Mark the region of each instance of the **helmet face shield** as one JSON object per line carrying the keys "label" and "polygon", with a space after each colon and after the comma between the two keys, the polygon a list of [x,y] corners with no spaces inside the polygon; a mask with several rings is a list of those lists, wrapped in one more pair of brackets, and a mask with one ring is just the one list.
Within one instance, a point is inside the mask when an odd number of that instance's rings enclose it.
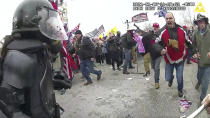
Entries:
{"label": "helmet face shield", "polygon": [[58,12],[53,9],[47,7],[43,7],[43,8],[38,9],[38,15],[41,19],[38,26],[42,34],[51,39],[56,40],[68,40],[68,38],[64,29],[63,24],[58,13]]}

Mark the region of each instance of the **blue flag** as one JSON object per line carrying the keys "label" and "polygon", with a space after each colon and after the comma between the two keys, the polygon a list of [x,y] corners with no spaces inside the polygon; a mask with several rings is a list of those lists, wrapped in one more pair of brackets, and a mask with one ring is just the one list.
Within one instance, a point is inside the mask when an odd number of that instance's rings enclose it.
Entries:
{"label": "blue flag", "polygon": [[160,17],[165,17],[165,16],[167,12],[165,9],[164,10],[162,6],[160,9],[160,11],[154,13],[154,15],[158,15]]}

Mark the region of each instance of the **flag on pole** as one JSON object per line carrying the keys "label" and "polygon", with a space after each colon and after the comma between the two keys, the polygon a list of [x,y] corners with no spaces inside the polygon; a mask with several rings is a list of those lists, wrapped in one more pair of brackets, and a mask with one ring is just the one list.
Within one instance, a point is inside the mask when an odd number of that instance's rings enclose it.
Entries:
{"label": "flag on pole", "polygon": [[132,22],[138,23],[141,22],[148,21],[147,13],[142,13],[138,14],[132,17]]}
{"label": "flag on pole", "polygon": [[76,70],[78,68],[74,61],[69,53],[66,48],[66,41],[62,41],[62,54],[64,55],[63,58],[63,62],[64,62],[63,66],[63,70],[65,74],[66,74],[69,79],[73,79],[72,67],[73,68]]}
{"label": "flag on pole", "polygon": [[80,26],[80,22],[73,30],[70,31],[73,33],[75,33],[78,29],[79,31]]}
{"label": "flag on pole", "polygon": [[94,37],[97,37],[104,32],[105,32],[104,26],[102,24],[98,29],[98,31]]}
{"label": "flag on pole", "polygon": [[90,37],[94,37],[97,33],[98,32],[97,28],[92,31],[86,34],[85,36]]}
{"label": "flag on pole", "polygon": [[102,39],[103,38],[103,34],[100,34],[99,37],[99,39]]}
{"label": "flag on pole", "polygon": [[111,29],[111,32],[116,35],[117,33],[117,27],[115,25],[115,27]]}
{"label": "flag on pole", "polygon": [[160,17],[165,17],[165,16],[167,12],[162,6],[161,6],[159,11],[154,13],[154,15],[158,15]]}
{"label": "flag on pole", "polygon": [[86,36],[91,37],[89,38],[96,37],[97,37],[104,32],[105,32],[104,26],[102,24],[97,30],[97,28],[90,32],[85,35]]}

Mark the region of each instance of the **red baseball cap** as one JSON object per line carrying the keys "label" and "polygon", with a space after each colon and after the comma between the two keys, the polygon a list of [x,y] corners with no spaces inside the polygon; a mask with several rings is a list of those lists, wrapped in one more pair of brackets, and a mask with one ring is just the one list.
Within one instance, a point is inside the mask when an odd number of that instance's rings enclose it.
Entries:
{"label": "red baseball cap", "polygon": [[189,28],[188,27],[184,25],[183,28],[185,29]]}
{"label": "red baseball cap", "polygon": [[159,28],[159,24],[157,23],[153,23],[153,27],[158,28]]}

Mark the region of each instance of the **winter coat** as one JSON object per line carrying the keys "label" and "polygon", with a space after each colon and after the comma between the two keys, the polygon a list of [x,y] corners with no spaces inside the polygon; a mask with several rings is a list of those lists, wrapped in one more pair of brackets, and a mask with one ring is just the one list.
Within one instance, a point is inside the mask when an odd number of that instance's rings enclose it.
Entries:
{"label": "winter coat", "polygon": [[102,55],[102,45],[97,44],[96,49],[96,57],[98,55]]}
{"label": "winter coat", "polygon": [[120,49],[120,43],[118,39],[116,39],[118,38],[114,36],[114,37],[109,38],[108,41],[108,48],[109,52],[114,52],[115,53],[119,51]]}
{"label": "winter coat", "polygon": [[133,33],[130,31],[127,32],[127,33],[123,35],[120,39],[122,44],[122,47],[128,49],[132,49],[132,47],[136,45],[136,41],[134,39]]}
{"label": "winter coat", "polygon": [[155,43],[155,41],[158,37],[158,36],[156,33],[155,35],[153,31],[148,33],[146,33],[148,34],[144,36],[142,40],[143,44],[145,48],[145,53],[150,52],[150,55],[153,60],[154,60],[159,57],[161,56],[161,50],[162,50],[161,46],[157,43]]}
{"label": "winter coat", "polygon": [[116,36],[112,37],[109,39],[108,40],[108,47],[109,53],[111,58],[116,58],[114,59],[119,58],[121,51],[120,43],[118,37],[114,37]]}
{"label": "winter coat", "polygon": [[[160,30],[160,34],[159,39],[156,40],[156,42],[158,42],[163,46],[166,48],[167,48],[167,52],[164,56],[164,58],[166,62],[171,64],[178,63],[179,63],[185,60],[186,59],[187,51],[185,47],[185,44],[189,44],[187,43],[191,42],[187,36],[186,32],[183,29],[183,28],[176,24],[175,27],[175,28],[170,29],[166,27],[164,27],[164,28]],[[178,50],[175,50],[173,47],[168,44],[169,39],[177,40],[178,42]]]}
{"label": "winter coat", "polygon": [[77,53],[80,59],[83,60],[93,58],[95,57],[95,47],[93,43],[90,39],[91,38],[86,37],[82,37],[82,39],[78,40],[79,44],[78,42],[78,49]]}
{"label": "winter coat", "polygon": [[194,32],[193,37],[193,54],[197,53],[198,51],[200,54],[200,59],[198,60],[198,64],[202,67],[209,67],[210,65],[210,60],[207,56],[207,53],[210,52],[210,30],[208,24],[205,32],[202,36],[199,29]]}

